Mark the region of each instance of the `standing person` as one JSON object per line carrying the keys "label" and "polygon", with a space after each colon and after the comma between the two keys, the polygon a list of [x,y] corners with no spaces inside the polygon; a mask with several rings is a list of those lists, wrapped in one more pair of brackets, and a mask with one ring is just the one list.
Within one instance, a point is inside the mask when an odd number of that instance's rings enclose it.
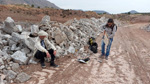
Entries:
{"label": "standing person", "polygon": [[[116,26],[113,19],[109,19],[106,25],[104,25],[104,30],[103,39],[101,43],[101,50],[102,48],[101,53],[102,53],[100,57],[105,56],[105,59],[108,60],[108,57],[110,53],[111,46],[113,41],[113,37],[115,36],[115,33],[117,29],[117,24]],[[106,54],[105,51],[105,47],[106,43],[107,45]]]}
{"label": "standing person", "polygon": [[38,34],[39,37],[37,38],[35,46],[36,50],[34,51],[36,52],[34,56],[36,57],[34,58],[40,59],[40,61],[42,68],[46,67],[44,61],[45,63],[45,58],[44,60],[45,57],[50,58],[51,55],[50,66],[57,67],[59,66],[55,64],[54,59],[55,61],[56,50],[55,46],[50,43],[48,39],[48,35],[45,31],[41,30]]}

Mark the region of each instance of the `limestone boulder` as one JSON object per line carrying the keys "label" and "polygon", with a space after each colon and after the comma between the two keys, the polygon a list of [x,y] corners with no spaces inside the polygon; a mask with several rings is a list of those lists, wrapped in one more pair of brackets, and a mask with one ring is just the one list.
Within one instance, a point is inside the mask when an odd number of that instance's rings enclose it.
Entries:
{"label": "limestone boulder", "polygon": [[5,21],[4,22],[4,26],[3,27],[5,28],[2,28],[3,31],[9,34],[12,34],[10,33],[14,32],[15,29],[17,29],[14,21],[11,17],[7,17]]}
{"label": "limestone boulder", "polygon": [[66,34],[59,29],[58,29],[54,31],[54,36],[56,43],[56,44],[60,44],[67,39],[67,38]]}
{"label": "limestone boulder", "polygon": [[20,51],[16,51],[12,56],[11,54],[12,59],[16,62],[20,64],[26,64],[26,63],[28,59],[29,58],[27,58],[25,53]]}
{"label": "limestone boulder", "polygon": [[31,34],[37,36],[39,31],[39,26],[37,25],[32,25],[31,28]]}

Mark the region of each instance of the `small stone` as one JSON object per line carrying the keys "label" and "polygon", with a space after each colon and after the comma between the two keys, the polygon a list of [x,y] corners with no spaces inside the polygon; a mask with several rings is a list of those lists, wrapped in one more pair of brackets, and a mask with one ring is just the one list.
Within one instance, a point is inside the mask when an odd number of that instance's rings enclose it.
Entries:
{"label": "small stone", "polygon": [[11,67],[7,67],[7,70],[11,70]]}
{"label": "small stone", "polygon": [[17,46],[16,45],[18,44],[13,44],[11,47],[12,52],[13,51],[16,50]]}
{"label": "small stone", "polygon": [[7,74],[8,79],[12,79],[16,78],[17,74],[18,73],[13,72],[15,71],[9,70],[8,69]]}
{"label": "small stone", "polygon": [[9,41],[3,40],[2,41],[3,45],[6,46],[7,46],[8,42]]}
{"label": "small stone", "polygon": [[37,59],[33,57],[33,59],[32,57],[29,61],[29,64],[37,64],[38,63]]}
{"label": "small stone", "polygon": [[74,54],[75,52],[75,48],[72,46],[70,46],[68,50],[68,52]]}
{"label": "small stone", "polygon": [[32,77],[27,74],[23,72],[19,74],[18,74],[16,78],[16,80],[22,83],[23,82],[29,81],[28,80]]}
{"label": "small stone", "polygon": [[30,53],[30,50],[28,48],[24,48],[20,50],[26,54]]}
{"label": "small stone", "polygon": [[0,58],[0,65],[3,65],[4,63],[2,58]]}
{"label": "small stone", "polygon": [[23,30],[21,25],[16,25],[17,30],[15,31],[18,32],[22,32]]}
{"label": "small stone", "polygon": [[7,77],[3,74],[0,74],[0,84],[5,84],[4,79]]}
{"label": "small stone", "polygon": [[21,70],[19,64],[18,63],[14,63],[11,65],[11,69],[16,72],[19,72]]}
{"label": "small stone", "polygon": [[5,67],[6,66],[2,65],[0,66],[0,70],[4,69]]}

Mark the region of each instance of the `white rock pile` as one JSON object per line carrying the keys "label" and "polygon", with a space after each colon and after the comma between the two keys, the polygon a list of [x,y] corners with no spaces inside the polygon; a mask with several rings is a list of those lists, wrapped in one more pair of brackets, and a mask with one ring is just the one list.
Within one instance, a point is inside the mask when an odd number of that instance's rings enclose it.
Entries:
{"label": "white rock pile", "polygon": [[84,19],[76,20],[78,19],[71,20],[65,23],[64,24],[52,21],[50,21],[50,17],[49,16],[45,16],[39,24],[40,25],[30,25],[30,27],[24,28],[20,25],[16,25],[14,21],[11,17],[9,17],[5,20],[3,25],[0,28],[0,77],[3,75],[5,75],[5,80],[1,80],[2,82],[10,84],[8,83],[18,82],[16,83],[24,82],[30,79],[31,77],[27,74],[21,71],[20,65],[27,64],[28,62],[31,63],[37,63],[32,59],[29,58],[33,57],[34,46],[36,37],[29,37],[30,34],[35,35],[40,31],[38,30],[43,30],[47,32],[49,35],[49,39],[52,44],[56,46],[57,50],[57,56],[64,56],[71,53],[72,54],[76,54],[76,53],[85,55],[89,54],[85,51],[84,46],[87,45],[87,44],[89,37],[95,37],[95,38],[102,32],[102,28],[100,27],[106,23],[107,19],[108,18],[103,17],[99,19],[92,18],[90,19]]}

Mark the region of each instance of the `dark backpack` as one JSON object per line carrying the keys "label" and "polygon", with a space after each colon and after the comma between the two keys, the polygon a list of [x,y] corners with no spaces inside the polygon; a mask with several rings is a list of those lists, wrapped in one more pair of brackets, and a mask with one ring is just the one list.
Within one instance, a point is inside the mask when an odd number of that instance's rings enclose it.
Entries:
{"label": "dark backpack", "polygon": [[98,51],[97,47],[98,49],[98,45],[95,41],[93,44],[93,45],[90,46],[90,50],[94,52],[92,53],[97,53]]}
{"label": "dark backpack", "polygon": [[88,45],[89,43],[89,48],[92,52],[93,50],[93,53],[97,53],[98,49],[97,51],[98,45],[95,41],[95,38],[94,37],[90,37],[89,40]]}

